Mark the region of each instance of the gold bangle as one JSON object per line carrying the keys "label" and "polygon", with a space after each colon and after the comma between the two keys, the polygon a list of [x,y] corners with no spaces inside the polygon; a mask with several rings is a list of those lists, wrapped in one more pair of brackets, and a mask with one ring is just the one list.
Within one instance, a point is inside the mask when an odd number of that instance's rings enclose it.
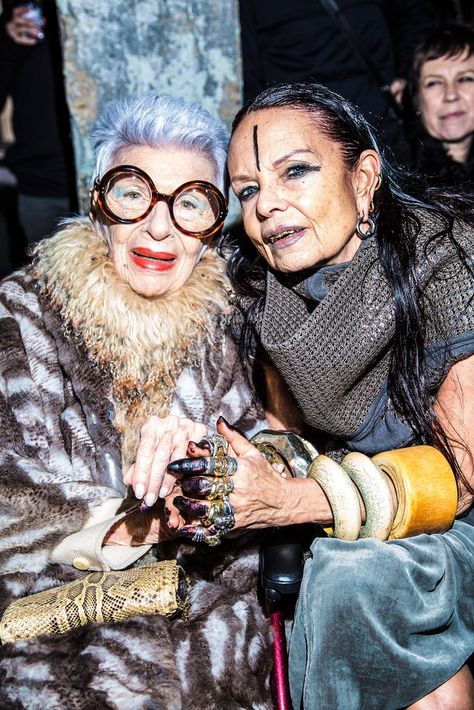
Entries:
{"label": "gold bangle", "polygon": [[377,467],[369,457],[361,453],[351,452],[345,456],[340,464],[357,487],[363,500],[366,513],[366,523],[360,528],[359,538],[373,537],[385,541],[388,537],[394,520],[395,512],[389,485],[381,470]]}
{"label": "gold bangle", "polygon": [[[314,460],[309,468],[307,477],[312,478],[319,483],[329,501],[332,510],[334,521],[334,537],[345,540],[352,541],[357,539],[361,526],[360,506],[356,488],[348,475],[341,466],[327,456],[319,455]],[[325,527],[326,532],[330,531]]]}
{"label": "gold bangle", "polygon": [[408,448],[383,452],[374,456],[372,460],[380,470],[388,475],[394,483],[398,500],[398,508],[388,539],[399,539],[425,533],[433,533],[444,532],[452,526],[456,514],[458,497],[455,477],[449,464],[441,452],[430,446],[421,445]]}

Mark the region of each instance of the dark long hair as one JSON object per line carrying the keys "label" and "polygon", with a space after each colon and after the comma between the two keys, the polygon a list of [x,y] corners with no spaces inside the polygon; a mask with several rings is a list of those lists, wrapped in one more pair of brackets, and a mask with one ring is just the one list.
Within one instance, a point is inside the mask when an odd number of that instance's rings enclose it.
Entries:
{"label": "dark long hair", "polygon": [[[374,133],[361,113],[351,103],[319,84],[281,84],[267,89],[240,110],[232,126],[233,134],[245,116],[268,108],[287,107],[303,111],[310,115],[321,133],[338,144],[347,170],[354,171],[362,150],[373,149],[382,155],[381,185],[374,198],[377,228],[378,257],[393,293],[395,318],[395,328],[388,381],[388,391],[397,410],[407,419],[419,440],[437,446],[449,461],[457,477],[470,487],[457,462],[441,425],[435,414],[424,353],[426,322],[420,285],[415,262],[416,242],[422,227],[416,212],[420,209],[434,213],[440,218],[442,227],[430,240],[446,236],[454,245],[464,266],[473,272],[467,256],[453,234],[454,221],[459,218],[474,226],[474,202],[461,195],[427,189],[422,179],[399,170],[388,162],[379,149]],[[254,338],[264,299],[266,263],[247,238],[229,242],[228,274],[237,293],[245,304],[245,321],[241,343],[244,357],[248,355],[249,346]]]}

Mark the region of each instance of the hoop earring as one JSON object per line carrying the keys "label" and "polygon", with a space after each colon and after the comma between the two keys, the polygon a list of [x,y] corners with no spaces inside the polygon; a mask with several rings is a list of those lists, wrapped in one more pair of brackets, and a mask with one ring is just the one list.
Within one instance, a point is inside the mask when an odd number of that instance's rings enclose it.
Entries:
{"label": "hoop earring", "polygon": [[[375,234],[376,230],[376,225],[374,219],[368,217],[366,221],[361,217],[359,217],[356,223],[355,230],[356,234],[361,240],[365,240],[371,237]],[[368,225],[367,231],[363,232],[361,228],[364,224]]]}

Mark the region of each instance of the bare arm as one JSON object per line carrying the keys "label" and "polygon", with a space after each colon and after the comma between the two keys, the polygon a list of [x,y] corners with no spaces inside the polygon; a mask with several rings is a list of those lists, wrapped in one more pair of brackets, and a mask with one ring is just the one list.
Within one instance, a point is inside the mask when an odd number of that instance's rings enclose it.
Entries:
{"label": "bare arm", "polygon": [[[474,488],[474,355],[456,363],[449,372],[439,391],[435,405],[435,411],[445,432],[449,438],[458,463],[471,487]],[[464,512],[473,504],[474,496],[461,481],[457,514]]]}

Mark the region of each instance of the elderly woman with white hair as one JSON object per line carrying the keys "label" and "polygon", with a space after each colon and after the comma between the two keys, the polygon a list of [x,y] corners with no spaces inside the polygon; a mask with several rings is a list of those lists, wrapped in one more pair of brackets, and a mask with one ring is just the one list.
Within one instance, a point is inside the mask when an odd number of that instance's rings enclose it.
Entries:
{"label": "elderly woman with white hair", "polygon": [[[223,260],[209,244],[222,228],[226,212],[224,177],[227,137],[222,125],[200,106],[152,93],[112,103],[101,119],[96,134],[96,178],[92,188],[90,218],[66,221],[57,234],[35,246],[32,263],[0,284],[0,400],[1,612],[16,598],[39,600],[32,607],[45,623],[20,610],[18,636],[4,635],[0,658],[0,706],[20,708],[269,707],[269,631],[255,595],[257,559],[255,538],[224,541],[219,546],[200,548],[175,536],[183,521],[173,504],[177,483],[170,473],[163,474],[169,461],[186,455],[189,439],[198,443],[221,414],[249,434],[261,427],[265,416],[244,373],[229,328],[232,309]],[[177,560],[188,576],[177,575],[176,608],[187,606],[187,616],[170,620],[136,606],[137,615],[117,622],[125,599],[107,590],[103,579],[115,570],[143,570],[158,560]],[[109,594],[115,624],[89,624],[60,635],[37,633],[63,631],[89,619],[107,621],[104,598]],[[72,582],[63,608],[49,590]],[[215,514],[216,539],[226,519]],[[190,578],[193,583],[186,603],[183,589]],[[86,572],[90,574],[88,587],[81,584]]]}

